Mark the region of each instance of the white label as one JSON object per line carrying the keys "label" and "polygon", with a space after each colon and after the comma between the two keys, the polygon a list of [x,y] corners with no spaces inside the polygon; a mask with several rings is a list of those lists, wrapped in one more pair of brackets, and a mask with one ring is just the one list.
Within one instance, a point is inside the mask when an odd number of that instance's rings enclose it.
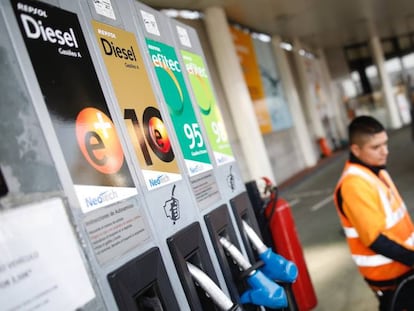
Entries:
{"label": "white label", "polygon": [[156,20],[154,15],[142,10],[141,9],[141,13],[143,20],[144,25],[147,32],[152,34],[155,35],[160,36],[160,34]]}
{"label": "white label", "polygon": [[37,310],[48,311],[57,311],[74,310],[84,305],[95,297],[95,295],[79,252],[78,245],[71,226],[66,215],[63,203],[59,198],[49,200],[4,211],[0,213],[0,308],[5,311]]}
{"label": "white label", "polygon": [[96,12],[96,13],[112,19],[115,20],[117,20],[116,19],[112,5],[110,0],[93,0],[94,4]]}
{"label": "white label", "polygon": [[137,195],[137,189],[130,187],[113,187],[101,186],[79,185],[74,185],[76,193],[78,197],[82,211],[85,213],[87,213],[99,208],[107,206],[126,199],[131,197]]}
{"label": "white label", "polygon": [[177,25],[176,27],[178,36],[180,41],[182,45],[190,48],[192,47],[190,39],[188,33],[186,29]]}

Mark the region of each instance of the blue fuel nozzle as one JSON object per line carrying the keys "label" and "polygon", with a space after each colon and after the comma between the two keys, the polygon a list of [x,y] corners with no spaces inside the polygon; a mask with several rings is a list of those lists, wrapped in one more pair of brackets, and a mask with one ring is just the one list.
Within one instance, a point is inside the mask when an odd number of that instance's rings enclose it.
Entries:
{"label": "blue fuel nozzle", "polygon": [[288,304],[286,294],[282,287],[281,287],[267,277],[260,271],[256,270],[254,273],[247,278],[247,282],[252,288],[246,291],[241,295],[240,300],[243,304],[249,303],[262,306],[269,308],[277,309],[287,307]]}
{"label": "blue fuel nozzle", "polygon": [[278,281],[290,283],[294,282],[297,278],[298,274],[298,269],[295,263],[286,259],[280,255],[273,252],[271,248],[269,248],[260,254],[259,253],[259,258],[264,262],[264,266],[259,269],[266,275],[266,276],[275,281]]}

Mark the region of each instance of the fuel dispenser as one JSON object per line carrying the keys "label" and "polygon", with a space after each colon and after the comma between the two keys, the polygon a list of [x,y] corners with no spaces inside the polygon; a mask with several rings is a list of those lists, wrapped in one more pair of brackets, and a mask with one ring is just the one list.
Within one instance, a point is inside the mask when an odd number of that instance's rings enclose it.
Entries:
{"label": "fuel dispenser", "polygon": [[[29,262],[39,262],[47,258],[56,258],[55,262],[44,262],[46,266],[58,269],[67,258],[72,259],[65,282],[57,272],[55,280],[48,280],[39,290],[67,285],[83,290],[71,301],[73,309],[96,310],[143,310],[147,308],[173,310],[247,310],[246,302],[274,308],[282,305],[285,298],[281,288],[247,260],[246,248],[249,244],[242,240],[241,222],[235,220],[241,217],[254,227],[254,220],[246,209],[229,210],[228,200],[240,194],[244,197],[244,187],[228,143],[211,146],[205,142],[211,133],[225,140],[221,115],[205,121],[211,132],[200,125],[198,113],[191,112],[191,96],[186,89],[188,81],[180,75],[180,61],[175,52],[169,20],[151,8],[131,0],[122,4],[89,0],[63,1],[1,0],[1,28],[8,31],[0,33],[2,52],[1,87],[7,96],[7,105],[2,105],[0,117],[7,142],[1,145],[1,169],[5,182],[1,184],[0,220],[35,219],[33,215],[56,215],[57,223],[32,228],[33,232],[55,231],[57,238],[65,238],[66,253],[60,252],[57,239],[50,244],[56,250],[53,254],[44,251],[44,235],[37,238],[39,248],[27,254],[25,246],[36,240],[34,234],[26,237],[30,242],[0,240],[0,247],[17,245],[16,259],[21,255]],[[25,279],[23,271],[6,277],[22,276],[28,287],[9,286],[11,302],[21,303],[38,289],[40,271]],[[239,282],[232,278],[241,270],[247,270],[245,288],[233,290]],[[65,310],[61,305],[66,293],[60,290],[54,310]],[[219,258],[213,250],[218,246],[224,255]],[[212,103],[207,111],[219,111]],[[14,215],[3,209],[22,211]],[[177,96],[183,100],[177,103],[171,96]],[[223,222],[216,215],[226,215]],[[225,262],[232,268],[226,272]],[[24,223],[13,227],[23,229]],[[212,233],[217,234],[213,244]]]}

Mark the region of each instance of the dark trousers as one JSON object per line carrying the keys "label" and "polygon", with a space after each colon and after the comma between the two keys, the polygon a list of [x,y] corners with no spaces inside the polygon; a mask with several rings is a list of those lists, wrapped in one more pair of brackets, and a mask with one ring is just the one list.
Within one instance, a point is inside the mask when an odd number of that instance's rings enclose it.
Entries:
{"label": "dark trousers", "polygon": [[395,290],[391,290],[381,291],[375,292],[376,295],[379,301],[379,311],[414,311],[414,279],[403,283]]}
{"label": "dark trousers", "polygon": [[379,291],[375,292],[377,299],[378,297],[379,303],[379,311],[391,311],[391,305],[392,301],[395,291],[389,291]]}

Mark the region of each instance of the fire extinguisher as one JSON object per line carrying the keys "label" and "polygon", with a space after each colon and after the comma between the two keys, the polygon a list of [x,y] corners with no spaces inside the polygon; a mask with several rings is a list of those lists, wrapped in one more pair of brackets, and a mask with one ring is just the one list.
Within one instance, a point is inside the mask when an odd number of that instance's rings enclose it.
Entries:
{"label": "fire extinguisher", "polygon": [[308,271],[300,241],[297,232],[290,206],[288,202],[282,198],[278,196],[277,187],[273,186],[268,178],[263,178],[267,184],[267,190],[271,191],[265,207],[265,215],[268,220],[269,225],[274,246],[278,254],[295,263],[298,269],[298,277],[295,283],[293,283],[292,288],[298,307],[300,311],[309,311],[317,305],[317,300],[315,291]]}

